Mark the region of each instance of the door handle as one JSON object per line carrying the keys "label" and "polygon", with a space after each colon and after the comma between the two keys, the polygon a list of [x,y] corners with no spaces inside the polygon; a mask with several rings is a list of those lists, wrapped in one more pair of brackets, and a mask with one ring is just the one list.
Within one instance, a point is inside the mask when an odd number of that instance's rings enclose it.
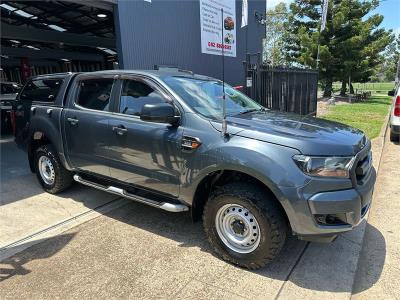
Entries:
{"label": "door handle", "polygon": [[51,116],[53,109],[47,109],[46,113],[50,116]]}
{"label": "door handle", "polygon": [[36,109],[36,107],[32,106],[30,109],[33,115],[34,113],[35,115]]}
{"label": "door handle", "polygon": [[125,134],[127,132],[127,128],[126,128],[122,125],[118,125],[120,126],[114,126],[113,125],[112,130],[116,132],[116,134],[121,135],[121,136]]}
{"label": "door handle", "polygon": [[67,118],[67,120],[71,125],[75,125],[80,121],[78,119],[74,118]]}

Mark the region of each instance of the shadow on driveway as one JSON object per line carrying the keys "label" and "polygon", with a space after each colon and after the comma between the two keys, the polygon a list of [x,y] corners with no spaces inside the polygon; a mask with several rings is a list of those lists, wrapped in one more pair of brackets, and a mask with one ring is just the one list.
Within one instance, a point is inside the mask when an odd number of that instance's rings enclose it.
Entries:
{"label": "shadow on driveway", "polygon": [[24,267],[24,265],[34,260],[46,259],[54,255],[62,249],[72,240],[76,233],[71,233],[67,234],[63,234],[40,241],[37,245],[37,241],[31,243],[33,244],[29,248],[15,255],[0,262],[0,282],[10,278],[16,275],[25,275],[31,273],[31,270]]}
{"label": "shadow on driveway", "polygon": [[[352,285],[348,283],[354,279],[358,261],[353,261],[354,253],[360,251],[360,246],[346,237],[346,233],[343,237],[339,236],[334,242],[328,244],[308,243],[301,241],[294,237],[289,237],[278,259],[260,270],[254,271],[242,270],[244,271],[279,280],[288,280],[297,286],[311,290],[334,292],[351,292]],[[106,214],[107,216],[130,225],[153,233],[160,236],[177,241],[180,247],[200,247],[202,251],[213,253],[203,233],[201,222],[193,223],[188,213],[184,218],[181,214],[174,214],[147,207],[141,204],[133,203]],[[360,288],[366,291],[378,280],[384,266],[386,250],[385,239],[378,229],[368,224],[366,229],[373,233],[374,241],[379,247],[380,251],[376,253],[377,257],[374,260],[373,271],[376,275],[374,279]],[[297,260],[294,264],[289,271],[287,262]]]}

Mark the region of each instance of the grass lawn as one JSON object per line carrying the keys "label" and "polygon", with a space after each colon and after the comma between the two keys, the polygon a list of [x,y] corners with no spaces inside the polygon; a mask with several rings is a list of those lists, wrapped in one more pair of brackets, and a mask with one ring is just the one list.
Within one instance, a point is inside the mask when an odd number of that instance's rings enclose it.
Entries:
{"label": "grass lawn", "polygon": [[[354,90],[365,91],[369,91],[387,93],[387,91],[394,89],[394,82],[379,82],[375,83],[373,82],[370,82],[366,83],[353,83]],[[336,92],[340,91],[341,85],[342,84],[338,82],[334,82],[336,83],[333,83],[333,90]]]}
{"label": "grass lawn", "polygon": [[377,137],[379,134],[391,103],[391,98],[384,94],[375,94],[365,102],[332,106],[326,114],[322,116],[322,118],[343,123],[361,130],[371,139]]}

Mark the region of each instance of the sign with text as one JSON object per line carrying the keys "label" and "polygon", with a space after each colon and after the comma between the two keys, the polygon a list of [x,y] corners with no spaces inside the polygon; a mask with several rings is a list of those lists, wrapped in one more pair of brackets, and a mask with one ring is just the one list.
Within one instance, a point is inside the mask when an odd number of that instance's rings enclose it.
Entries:
{"label": "sign with text", "polygon": [[[222,44],[224,47],[224,55],[234,57],[236,57],[236,9],[235,0],[200,0],[201,49],[202,53],[217,55],[222,55]],[[223,18],[221,18],[221,9],[223,9]],[[223,45],[222,42],[222,27],[223,29]]]}

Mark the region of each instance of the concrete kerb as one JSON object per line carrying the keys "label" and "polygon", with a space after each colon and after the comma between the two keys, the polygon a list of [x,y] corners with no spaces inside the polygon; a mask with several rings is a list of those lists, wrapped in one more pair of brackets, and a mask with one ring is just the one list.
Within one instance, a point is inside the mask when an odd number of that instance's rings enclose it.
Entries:
{"label": "concrete kerb", "polygon": [[[390,116],[390,109],[389,107],[388,112],[388,113],[385,119],[384,123],[381,128],[379,136],[372,140],[372,149],[375,156],[374,158],[376,162],[374,165],[376,169],[377,176],[378,176],[381,163],[382,154],[386,137],[387,130],[389,122]],[[358,254],[357,263],[357,267],[355,275],[356,275],[357,275],[359,266],[359,260],[362,248],[364,244],[366,225],[368,221],[369,213],[373,205],[374,201],[372,201],[372,203],[367,215],[365,219],[366,221],[364,225],[363,226],[363,234],[361,242],[362,247],[361,248],[360,252]],[[352,287],[352,291],[353,291],[355,279],[355,276],[353,278]]]}

